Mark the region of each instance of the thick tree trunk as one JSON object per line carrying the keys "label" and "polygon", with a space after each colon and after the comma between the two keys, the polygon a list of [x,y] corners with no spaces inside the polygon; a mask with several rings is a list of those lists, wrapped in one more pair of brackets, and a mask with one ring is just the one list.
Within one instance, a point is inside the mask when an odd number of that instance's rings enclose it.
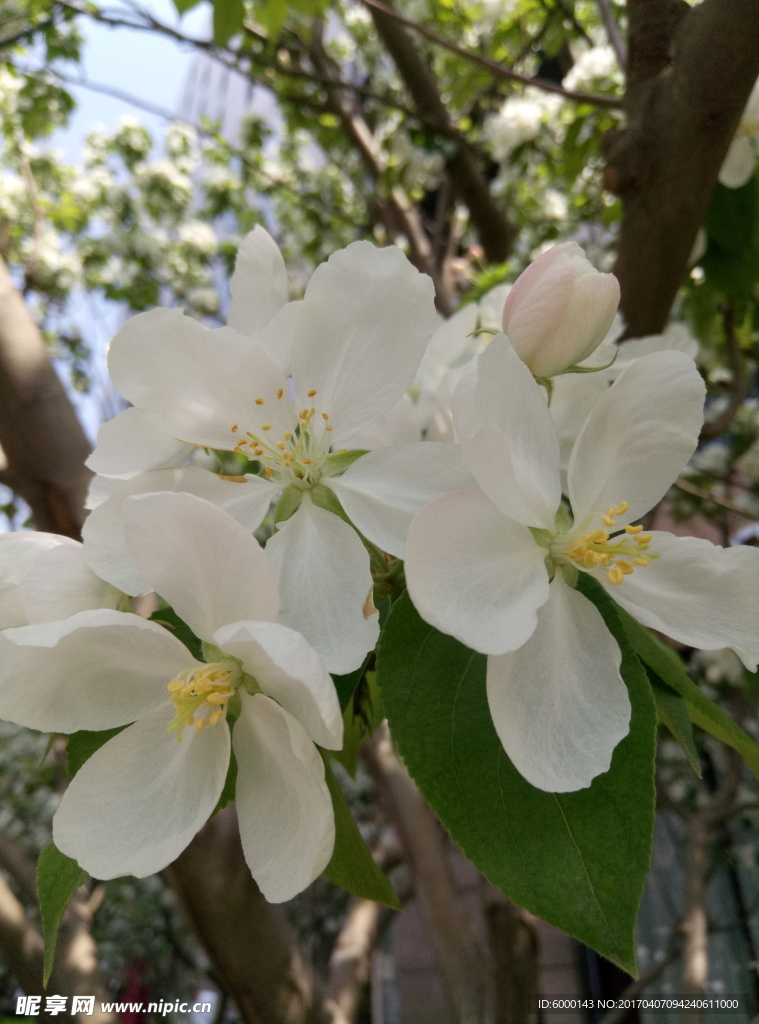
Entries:
{"label": "thick tree trunk", "polygon": [[318,981],[280,907],[268,903],[260,893],[244,860],[233,806],[229,806],[206,824],[188,847],[166,871],[178,893],[196,932],[220,977],[234,1000],[245,1024],[326,1024]]}
{"label": "thick tree trunk", "polygon": [[629,337],[658,333],[665,328],[699,230],[704,220],[717,177],[753,85],[759,73],[759,2],[755,0],[710,0],[691,8],[682,0],[629,0],[628,84],[624,104],[628,125],[606,139],[606,185],[623,198],[624,211],[615,270],[621,285],[621,306]]}
{"label": "thick tree trunk", "polygon": [[91,474],[84,465],[90,446],[62,384],[51,364],[47,347],[20,294],[13,285],[6,264],[0,258],[0,449],[0,483],[6,484],[30,506],[37,529],[78,538],[84,518],[84,502]]}

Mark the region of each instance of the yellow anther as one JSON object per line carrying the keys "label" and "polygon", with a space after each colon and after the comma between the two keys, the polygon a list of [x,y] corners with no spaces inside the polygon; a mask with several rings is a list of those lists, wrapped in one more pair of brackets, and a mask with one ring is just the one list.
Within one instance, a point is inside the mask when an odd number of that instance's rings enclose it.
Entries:
{"label": "yellow anther", "polygon": [[303,420],[307,419],[309,415],[309,410],[307,409],[302,409],[299,414],[299,418]]}
{"label": "yellow anther", "polygon": [[628,511],[629,507],[629,502],[623,500],[616,509],[611,509],[612,514],[619,516],[623,514]]}
{"label": "yellow anther", "polygon": [[276,397],[277,399],[281,399],[282,398],[284,393],[284,389],[280,388],[276,393]]}
{"label": "yellow anther", "polygon": [[607,570],[607,577],[611,583],[617,585],[622,583],[623,579],[623,573],[621,569],[617,564]]}
{"label": "yellow anther", "polygon": [[191,726],[195,724],[196,720],[194,716],[190,714],[190,716],[187,720],[187,724]]}
{"label": "yellow anther", "polygon": [[184,680],[175,680],[168,684],[168,690],[172,693],[176,693],[181,690],[184,686]]}
{"label": "yellow anther", "polygon": [[326,428],[327,431],[332,431],[333,429],[334,428],[330,425],[327,425]]}
{"label": "yellow anther", "polygon": [[589,567],[594,567],[597,563],[597,558],[596,553],[590,550],[586,550],[582,557],[583,564]]}
{"label": "yellow anther", "polygon": [[629,561],[625,559],[617,559],[616,565],[621,571],[625,575],[629,575],[634,572],[634,568],[633,564]]}
{"label": "yellow anther", "polygon": [[203,728],[207,725],[207,719],[201,717],[195,724],[195,731],[198,733],[202,732]]}
{"label": "yellow anther", "polygon": [[321,413],[322,417],[326,422],[329,418],[329,414],[325,413]]}
{"label": "yellow anther", "polygon": [[313,389],[307,392],[307,397],[313,397],[318,393],[317,389]]}
{"label": "yellow anther", "polygon": [[648,565],[650,561],[650,559],[643,557],[636,557],[632,559],[634,564],[644,567]]}
{"label": "yellow anther", "polygon": [[642,525],[639,524],[634,526],[628,524],[625,528],[625,532],[629,535],[636,535],[641,533],[643,529]]}
{"label": "yellow anther", "polygon": [[239,428],[239,424],[234,424],[233,426],[232,424],[231,431],[233,432],[237,432]]}
{"label": "yellow anther", "polygon": [[253,454],[256,456],[262,456],[264,453],[263,449],[257,448],[256,447]]}
{"label": "yellow anther", "polygon": [[224,710],[220,708],[211,713],[209,717],[209,724],[212,726],[216,725],[221,718],[224,714]]}
{"label": "yellow anther", "polygon": [[272,477],[272,471],[270,467],[266,465],[265,469],[265,473],[268,479]]}
{"label": "yellow anther", "polygon": [[648,533],[646,534],[640,534],[635,538],[638,545],[645,545],[650,544],[653,538],[653,533]]}
{"label": "yellow anther", "polygon": [[255,400],[255,404],[260,406],[264,404],[265,404],[265,400],[262,398],[256,398]]}
{"label": "yellow anther", "polygon": [[610,513],[601,516],[602,521],[606,526],[613,527],[616,525],[616,521]]}
{"label": "yellow anther", "polygon": [[285,450],[287,445],[283,442],[278,442],[276,446],[277,448],[281,450]]}
{"label": "yellow anther", "polygon": [[307,458],[305,458],[301,460],[303,464],[310,465],[312,464],[312,460]]}
{"label": "yellow anther", "polygon": [[265,431],[271,430],[272,428],[271,424],[265,423],[267,424],[262,424],[261,429]]}
{"label": "yellow anther", "polygon": [[285,441],[289,441],[292,437],[292,433],[289,431],[284,431],[283,436]]}

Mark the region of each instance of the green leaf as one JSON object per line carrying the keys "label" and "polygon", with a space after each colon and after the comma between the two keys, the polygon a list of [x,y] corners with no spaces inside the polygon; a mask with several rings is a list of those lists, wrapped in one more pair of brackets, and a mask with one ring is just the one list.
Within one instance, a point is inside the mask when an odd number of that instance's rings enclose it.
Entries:
{"label": "green leaf", "polygon": [[700,779],[702,774],[700,760],[694,739],[691,720],[686,700],[664,683],[653,671],[649,670],[648,674],[657,708],[660,723],[664,725],[682,748],[692,769]]}
{"label": "green leaf", "polygon": [[710,239],[714,240],[720,247],[730,253],[740,253],[749,246],[756,230],[757,212],[757,178],[753,177],[741,188],[729,188],[719,183],[715,187],[705,221],[704,225]]}
{"label": "green leaf", "polygon": [[125,726],[107,730],[97,731],[79,731],[68,736],[66,748],[67,754],[67,771],[71,777],[75,776],[86,761],[102,746],[109,740],[122,731]]}
{"label": "green leaf", "polygon": [[183,643],[197,660],[203,661],[202,641],[194,635],[190,629],[171,607],[167,606],[159,609],[150,616],[150,620],[164,627]]}
{"label": "green leaf", "polygon": [[345,709],[343,714],[344,728],[344,739],[342,751],[332,753],[334,760],[341,764],[352,778],[355,779],[360,749],[364,740],[371,736],[384,719],[384,710],[376,679],[376,671],[366,671],[365,679],[356,690],[353,698]]}
{"label": "green leaf", "polygon": [[182,15],[189,10],[197,6],[202,0],[173,0],[175,8],[180,15]]}
{"label": "green leaf", "polygon": [[641,661],[672,689],[681,695],[687,702],[692,722],[740,753],[755,776],[759,777],[759,745],[690,679],[679,656],[623,610],[617,610],[630,643]]}
{"label": "green leaf", "polygon": [[336,688],[341,709],[344,712],[351,700],[357,687],[363,676],[367,664],[369,660],[368,655],[361,667],[348,674],[340,675],[333,675],[332,678]]}
{"label": "green leaf", "polygon": [[216,46],[224,46],[228,40],[242,30],[245,13],[243,0],[214,0],[213,15],[213,38]]}
{"label": "green leaf", "polygon": [[622,674],[629,688],[633,712],[630,733],[615,749],[610,770],[579,793],[551,794],[532,787],[510,763],[491,722],[485,687],[486,658],[432,628],[419,617],[407,594],[396,602],[380,639],[378,654],[378,677],[386,714],[398,749],[422,793],[453,837],[476,866],[514,902],[582,941],[633,974],[636,970],[634,924],[650,861],[654,816],[655,707],[644,671],[627,644],[609,599],[598,608],[623,650]]}
{"label": "green leaf", "polygon": [[344,472],[356,461],[361,457],[367,454],[367,450],[358,450],[352,449],[334,452],[326,456],[322,463],[322,475],[325,477],[331,477],[336,476]]}
{"label": "green leaf", "polygon": [[333,855],[323,873],[328,880],[359,897],[373,900],[395,909],[401,909],[401,905],[388,878],[375,862],[360,832],[325,754],[321,751],[325,766],[325,777],[332,798],[335,817],[336,834]]}
{"label": "green leaf", "polygon": [[278,37],[284,24],[288,10],[287,0],[257,0],[256,7],[256,18],[272,39]]}
{"label": "green leaf", "polygon": [[51,842],[41,851],[37,868],[37,888],[42,920],[44,940],[44,962],[43,987],[47,986],[53,966],[58,934],[63,915],[73,895],[90,877],[76,862],[59,851]]}

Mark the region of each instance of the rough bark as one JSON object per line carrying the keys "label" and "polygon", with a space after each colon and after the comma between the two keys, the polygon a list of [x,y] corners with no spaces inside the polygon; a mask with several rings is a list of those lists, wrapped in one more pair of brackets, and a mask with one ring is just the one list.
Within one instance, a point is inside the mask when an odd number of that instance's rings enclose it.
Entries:
{"label": "rough bark", "polygon": [[759,4],[754,0],[710,0],[691,8],[682,0],[629,0],[628,77],[624,106],[627,126],[606,138],[606,185],[622,197],[624,208],[615,272],[621,282],[621,309],[629,337],[658,333],[665,327],[699,229],[704,220],[720,168],[753,85],[759,73]]}
{"label": "rough bark", "polygon": [[514,904],[492,886],[486,883],[485,897],[483,901],[491,953],[497,968],[495,972],[494,997],[495,1006],[494,1019],[495,1024],[539,1024],[539,1014],[534,996],[539,989],[539,939],[530,914]]}
{"label": "rough bark", "polygon": [[236,1003],[242,1019],[247,1024],[326,1024],[318,982],[279,906],[267,903],[253,880],[243,856],[234,808],[229,806],[208,822],[178,859],[167,869],[167,873],[183,904],[190,920],[223,983]]}
{"label": "rough bark", "polygon": [[489,1018],[492,1003],[491,982],[491,966],[487,948],[477,935],[465,910],[454,877],[443,831],[433,813],[423,799],[394,749],[386,723],[377,730],[372,741],[363,745],[362,754],[389,815],[398,829],[406,861],[412,874],[414,890],[425,922],[454,1019],[459,1024],[479,1024]]}
{"label": "rough bark", "polygon": [[491,193],[490,186],[481,169],[481,159],[474,153],[465,136],[456,127],[443,101],[431,67],[416,45],[408,29],[396,19],[371,6],[370,12],[379,36],[392,57],[398,71],[420,115],[424,120],[438,123],[445,128],[445,134],[455,142],[457,148],[448,163],[447,169],[455,194],[467,208],[487,259],[494,262],[503,262],[511,252],[514,239],[514,230],[504,211]]}
{"label": "rough bark", "polygon": [[90,446],[62,384],[53,367],[41,332],[31,317],[21,295],[13,285],[5,263],[0,258],[0,449],[0,483],[6,484],[30,506],[37,529],[78,538],[83,520],[84,501],[91,474],[84,465]]}

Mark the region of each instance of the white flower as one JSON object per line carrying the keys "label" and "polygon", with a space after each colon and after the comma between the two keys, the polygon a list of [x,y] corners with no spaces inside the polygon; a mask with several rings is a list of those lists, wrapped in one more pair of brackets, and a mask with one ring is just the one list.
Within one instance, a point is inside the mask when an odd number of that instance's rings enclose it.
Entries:
{"label": "white flower", "polygon": [[440,497],[416,518],[410,531],[405,571],[411,597],[425,620],[488,656],[487,691],[493,722],[509,757],[531,784],[551,792],[582,789],[608,768],[615,745],[627,734],[631,706],[619,672],[620,652],[596,608],[572,587],[578,571],[592,574],[640,622],[686,644],[708,650],[729,646],[752,668],[759,659],[759,639],[755,619],[759,590],[759,551],[747,548],[722,549],[702,540],[657,532],[645,535],[634,522],[661,499],[694,450],[703,418],[704,385],[690,358],[678,352],[660,352],[635,361],[597,401],[576,442],[568,468],[568,495],[574,521],[561,509],[560,448],[544,393],[503,336],[495,339],[460,385],[456,400],[457,431],[482,493],[470,491]]}
{"label": "white flower", "polygon": [[619,68],[615,53],[609,45],[593,47],[581,54],[562,82],[564,88],[571,91],[583,90],[592,88],[597,79],[605,79],[619,77]]}
{"label": "white flower", "polygon": [[101,608],[115,608],[120,601],[121,593],[97,577],[85,562],[80,542],[59,535],[33,531],[0,534],[0,630],[23,625],[66,618],[80,611]]}
{"label": "white flower", "polygon": [[180,226],[178,233],[179,240],[181,244],[196,251],[201,255],[210,256],[215,252],[218,244],[216,233],[211,225],[205,222],[197,220],[191,220]]}
{"label": "white flower", "polygon": [[[207,663],[200,662],[164,627],[128,613],[88,610],[61,622],[17,628],[0,635],[0,717],[43,731],[101,730],[131,724],[88,759],[67,789],[53,823],[54,843],[95,877],[107,879],[128,873],[142,877],[160,870],[176,858],[214,811],[226,778],[232,745],[238,764],[236,798],[242,843],[247,863],[267,900],[286,901],[309,884],[328,864],[334,841],[334,818],[322,761],[314,743],[336,750],[342,743],[342,719],[333,682],[315,652],[298,633],[275,622],[279,601],[274,573],[255,539],[222,511],[191,495],[158,493],[131,500],[124,509],[132,555],[158,591],[204,642]],[[230,735],[227,714],[237,715]]]}
{"label": "white flower", "polygon": [[756,153],[759,148],[759,80],[754,86],[733,140],[720,170],[718,179],[725,187],[738,188],[746,184],[754,173]]}
{"label": "white flower", "polygon": [[488,117],[484,126],[484,136],[489,143],[496,159],[505,160],[513,150],[523,143],[533,139],[540,133],[544,110],[536,100],[519,97],[507,100],[497,113]]}
{"label": "white flower", "polygon": [[[222,503],[235,518],[254,530],[283,492],[294,514],[280,525],[266,547],[277,569],[282,597],[282,621],[303,633],[321,654],[331,672],[344,673],[356,668],[378,639],[378,617],[370,599],[373,585],[368,554],[356,531],[334,512],[336,495],[352,524],[376,546],[400,558],[413,515],[436,496],[466,485],[470,478],[456,446],[421,443],[372,451],[347,466],[343,453],[334,453],[396,404],[410,385],[435,321],[432,281],[415,271],[399,249],[358,242],[335,254],[314,272],[301,303],[287,303],[286,267],[273,240],[259,227],[243,244],[231,286],[230,328],[211,330],[173,310],[158,309],[131,319],[112,342],[108,363],[115,386],[139,411],[123,429],[111,424],[89,465],[107,475],[131,473],[143,455],[142,468],[165,466],[184,455],[184,444],[241,452],[262,465],[265,476],[247,475],[239,484],[218,480],[209,473],[200,496]],[[93,569],[129,593],[142,593],[150,584],[135,570],[119,535],[120,505],[127,493],[160,489],[150,474],[120,487],[94,510],[85,527],[85,546]],[[189,489],[204,469],[163,470],[161,489]],[[142,429],[142,440],[133,445],[129,434]]]}
{"label": "white flower", "polygon": [[684,324],[670,323],[662,334],[627,340],[620,344],[616,343],[624,329],[623,321],[617,315],[606,338],[590,357],[579,365],[586,367],[607,367],[593,373],[563,375],[553,379],[554,388],[550,408],[561,446],[561,464],[564,481],[573,445],[589,413],[598,399],[628,366],[640,357],[661,351],[680,351],[695,360],[699,349],[698,343]]}
{"label": "white flower", "polygon": [[552,377],[585,360],[602,342],[612,324],[619,301],[619,284],[613,275],[600,273],[589,263],[577,242],[567,242],[552,247],[531,263],[519,277],[507,296],[503,309],[502,328],[517,353],[536,377]]}

